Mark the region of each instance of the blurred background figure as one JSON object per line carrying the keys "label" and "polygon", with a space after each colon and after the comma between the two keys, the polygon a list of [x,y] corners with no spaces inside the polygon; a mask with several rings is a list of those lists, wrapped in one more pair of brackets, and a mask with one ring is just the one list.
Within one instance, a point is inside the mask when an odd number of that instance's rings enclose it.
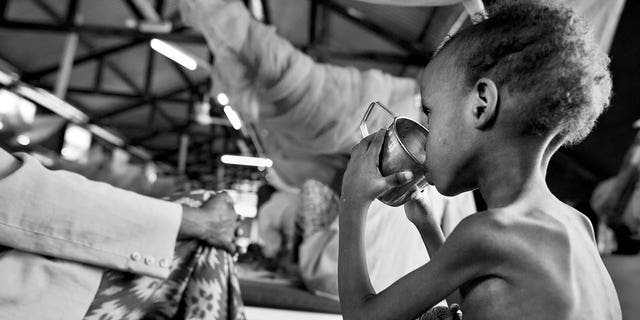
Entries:
{"label": "blurred background figure", "polygon": [[637,132],[634,140],[626,154],[621,167],[616,175],[599,184],[592,195],[591,205],[601,219],[599,226],[600,236],[599,245],[602,253],[637,254],[640,250],[640,185],[639,181],[640,173],[640,119],[634,123],[634,128]]}

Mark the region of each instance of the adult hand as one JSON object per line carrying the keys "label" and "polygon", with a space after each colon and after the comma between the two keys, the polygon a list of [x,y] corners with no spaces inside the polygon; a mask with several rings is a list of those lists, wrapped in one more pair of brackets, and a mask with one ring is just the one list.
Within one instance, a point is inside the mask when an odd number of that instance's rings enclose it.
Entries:
{"label": "adult hand", "polygon": [[186,26],[198,29],[198,24],[201,19],[203,14],[206,14],[207,11],[214,10],[216,6],[218,6],[226,1],[220,0],[178,0],[178,6],[183,24]]}
{"label": "adult hand", "polygon": [[210,245],[223,248],[231,253],[235,253],[235,245],[233,244],[234,236],[238,221],[238,215],[234,209],[233,202],[227,193],[221,192],[212,196],[211,199],[199,208],[194,208],[183,206],[183,214],[182,221],[178,235],[178,239],[198,239],[204,241]]}
{"label": "adult hand", "polygon": [[347,202],[360,205],[365,204],[369,204],[377,197],[390,188],[410,181],[413,177],[413,173],[409,171],[398,172],[385,177],[382,176],[379,170],[379,158],[380,152],[385,136],[385,130],[383,129],[366,137],[354,147],[346,170],[343,177],[342,192],[342,199]]}
{"label": "adult hand", "polygon": [[189,0],[179,0],[178,2],[178,6],[181,17],[182,22],[185,26],[194,27],[195,18],[194,16],[194,12],[196,12],[195,8],[195,4],[193,1]]}

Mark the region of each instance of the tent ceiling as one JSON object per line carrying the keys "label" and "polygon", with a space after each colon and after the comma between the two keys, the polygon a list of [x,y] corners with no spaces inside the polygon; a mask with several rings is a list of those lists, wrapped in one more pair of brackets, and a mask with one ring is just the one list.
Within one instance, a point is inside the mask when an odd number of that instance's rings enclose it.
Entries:
{"label": "tent ceiling", "polygon": [[[0,2],[3,6],[3,18],[0,24],[0,42],[7,44],[0,49],[0,57],[14,67],[23,81],[51,90],[55,87],[60,64],[69,32],[78,32],[80,41],[76,51],[66,99],[91,117],[92,121],[117,132],[130,143],[141,146],[151,151],[157,160],[175,162],[180,134],[184,132],[198,137],[192,140],[209,140],[237,138],[241,135],[226,127],[216,130],[200,126],[190,120],[192,104],[201,99],[208,85],[208,74],[199,69],[192,73],[150,49],[149,40],[154,37],[166,38],[180,43],[181,47],[205,61],[211,58],[203,38],[181,25],[175,1],[151,1],[165,20],[175,22],[170,34],[148,34],[126,28],[126,21],[142,19],[130,0],[114,1],[90,0],[12,0]],[[266,22],[276,25],[279,33],[319,60],[339,64],[355,65],[362,68],[377,67],[394,74],[416,74],[419,66],[427,63],[425,52],[432,51],[462,10],[461,6],[434,8],[407,8],[380,6],[346,0],[293,1],[289,0],[264,0]],[[232,150],[213,150],[217,152],[237,152],[232,144],[224,144]]]}
{"label": "tent ceiling", "polygon": [[[202,127],[191,121],[192,105],[201,99],[211,80],[205,72],[187,70],[151,50],[148,41],[154,37],[173,40],[205,61],[211,58],[202,37],[181,25],[175,1],[150,0],[164,19],[174,22],[173,29],[169,34],[152,34],[135,31],[126,27],[127,20],[140,20],[140,14],[131,4],[133,0],[0,0],[0,40],[4,45],[0,49],[0,58],[16,68],[23,81],[48,89],[53,89],[69,31],[78,32],[80,39],[66,99],[91,116],[92,121],[119,133],[130,143],[147,148],[157,160],[175,164],[180,134],[186,133],[192,135],[190,152],[204,155],[191,157],[191,167],[210,172],[215,171],[214,153],[238,152],[233,139],[241,138],[237,132],[226,126]],[[463,10],[461,6],[437,7],[397,7],[371,4],[350,0],[261,0],[265,9],[266,22],[275,25],[279,33],[301,49],[320,61],[363,68],[378,68],[396,75],[415,76]],[[591,153],[578,148],[565,154],[570,164],[590,162]],[[600,163],[601,172],[611,173],[626,147],[619,145],[614,160]],[[218,116],[225,117],[217,108]],[[603,123],[611,122],[605,117]]]}

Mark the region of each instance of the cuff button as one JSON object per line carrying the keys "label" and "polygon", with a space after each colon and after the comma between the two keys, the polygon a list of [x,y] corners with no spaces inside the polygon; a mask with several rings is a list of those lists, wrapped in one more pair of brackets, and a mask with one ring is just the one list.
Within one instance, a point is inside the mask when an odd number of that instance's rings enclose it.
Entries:
{"label": "cuff button", "polygon": [[140,253],[138,252],[132,252],[130,256],[130,257],[133,261],[137,261],[141,259],[142,257]]}
{"label": "cuff button", "polygon": [[163,258],[159,260],[159,266],[163,268],[168,268],[170,267],[170,263],[169,260]]}
{"label": "cuff button", "polygon": [[151,256],[147,256],[146,258],[145,256],[144,263],[148,265],[153,265],[155,262],[155,258]]}

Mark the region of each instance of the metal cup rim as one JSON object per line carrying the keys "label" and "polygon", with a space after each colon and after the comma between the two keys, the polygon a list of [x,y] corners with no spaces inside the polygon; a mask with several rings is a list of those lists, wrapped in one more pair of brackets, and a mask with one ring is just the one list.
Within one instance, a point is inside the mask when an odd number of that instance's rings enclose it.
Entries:
{"label": "metal cup rim", "polygon": [[392,126],[395,138],[403,149],[407,155],[409,155],[410,159],[421,168],[426,172],[427,170],[426,166],[417,159],[406,147],[403,142],[400,138],[398,134],[397,128],[396,128],[398,120],[404,119],[409,121],[418,126],[420,130],[423,130],[428,136],[430,132],[428,129],[418,122],[408,117],[404,116],[397,116],[393,118]]}

